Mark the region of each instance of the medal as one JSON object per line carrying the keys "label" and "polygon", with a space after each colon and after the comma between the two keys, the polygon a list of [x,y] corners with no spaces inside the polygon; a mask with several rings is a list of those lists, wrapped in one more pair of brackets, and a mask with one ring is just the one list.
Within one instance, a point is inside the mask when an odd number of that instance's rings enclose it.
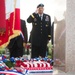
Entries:
{"label": "medal", "polygon": [[47,16],[46,15],[45,21],[49,21],[49,17]]}

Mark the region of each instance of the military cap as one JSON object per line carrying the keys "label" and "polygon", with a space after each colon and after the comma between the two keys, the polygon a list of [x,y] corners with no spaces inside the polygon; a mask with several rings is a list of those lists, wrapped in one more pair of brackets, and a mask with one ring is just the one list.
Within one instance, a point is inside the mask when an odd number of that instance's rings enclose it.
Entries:
{"label": "military cap", "polygon": [[37,8],[42,7],[44,7],[44,3],[43,5],[42,3],[38,5]]}

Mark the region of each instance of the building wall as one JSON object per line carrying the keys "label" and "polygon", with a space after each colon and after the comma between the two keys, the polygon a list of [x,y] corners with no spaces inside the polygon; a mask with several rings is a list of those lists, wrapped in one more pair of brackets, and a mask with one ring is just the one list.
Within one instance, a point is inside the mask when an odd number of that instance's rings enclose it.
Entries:
{"label": "building wall", "polygon": [[66,54],[66,61],[65,59],[66,63],[66,71],[73,72],[75,72],[75,0],[67,0],[67,8],[66,21],[66,49],[65,54],[66,52],[65,56]]}
{"label": "building wall", "polygon": [[[64,63],[66,73],[67,72],[75,72],[75,0],[66,0],[66,2],[64,2],[66,7],[66,10],[62,10],[62,8],[58,10],[57,9],[58,15],[58,17],[57,16],[55,13],[55,21],[54,19],[55,23],[54,28],[55,28],[54,33],[54,59],[58,59],[63,63]],[[59,15],[63,15],[63,18],[59,19],[57,18],[59,17],[61,16]],[[61,12],[59,14],[59,11],[63,11]],[[62,6],[64,7],[64,3]],[[58,6],[61,7],[61,5]]]}

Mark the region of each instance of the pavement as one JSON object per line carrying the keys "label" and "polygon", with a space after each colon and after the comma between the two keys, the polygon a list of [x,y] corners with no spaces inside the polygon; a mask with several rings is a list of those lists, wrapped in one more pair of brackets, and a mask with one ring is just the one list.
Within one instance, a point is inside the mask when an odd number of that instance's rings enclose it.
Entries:
{"label": "pavement", "polygon": [[66,72],[68,73],[65,72],[54,68],[54,71],[52,75],[75,75],[75,73],[71,72]]}

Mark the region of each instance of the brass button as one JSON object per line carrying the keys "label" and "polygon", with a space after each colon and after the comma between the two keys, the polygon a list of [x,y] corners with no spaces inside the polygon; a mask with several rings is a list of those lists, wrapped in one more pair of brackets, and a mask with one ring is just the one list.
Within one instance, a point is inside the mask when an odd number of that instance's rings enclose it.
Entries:
{"label": "brass button", "polygon": [[34,24],[37,25],[37,23]]}
{"label": "brass button", "polygon": [[48,25],[45,26],[48,27]]}

